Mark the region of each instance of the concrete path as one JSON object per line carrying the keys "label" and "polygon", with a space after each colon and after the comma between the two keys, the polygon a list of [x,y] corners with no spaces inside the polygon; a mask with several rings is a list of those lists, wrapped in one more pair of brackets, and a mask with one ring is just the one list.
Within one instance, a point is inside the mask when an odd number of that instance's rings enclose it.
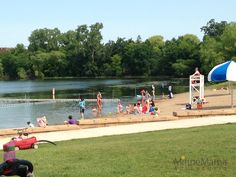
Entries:
{"label": "concrete path", "polygon": [[[136,133],[143,132],[153,131],[169,129],[185,128],[203,126],[218,124],[235,123],[236,123],[236,117],[235,115],[233,116],[219,116],[199,118],[187,119],[171,121],[156,122],[148,123],[143,123],[128,125],[124,125],[105,127],[85,129],[65,131],[52,132],[44,133],[37,133],[29,135],[31,136],[36,136],[38,140],[49,140],[54,142],[57,141],[76,139],[95,137],[107,136],[112,135],[116,135]],[[10,137],[0,137],[0,149],[2,149],[2,145],[10,140]]]}

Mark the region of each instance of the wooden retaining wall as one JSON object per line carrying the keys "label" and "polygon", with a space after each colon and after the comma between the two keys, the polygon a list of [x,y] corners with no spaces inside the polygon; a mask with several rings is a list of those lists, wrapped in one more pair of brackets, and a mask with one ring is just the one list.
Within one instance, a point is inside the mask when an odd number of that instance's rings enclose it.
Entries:
{"label": "wooden retaining wall", "polygon": [[236,109],[221,109],[215,110],[216,109],[212,110],[184,110],[173,112],[173,116],[180,117],[180,118],[183,117],[197,117],[208,116],[225,115],[236,115]]}
{"label": "wooden retaining wall", "polygon": [[165,121],[172,120],[176,120],[177,118],[172,116],[168,117],[161,117],[146,115],[129,115],[131,116],[126,116],[118,117],[114,118],[114,117],[101,118],[89,119],[80,120],[78,121],[78,125],[51,125],[44,128],[45,127],[24,128],[1,129],[0,130],[0,136],[11,135],[17,136],[17,132],[20,130],[25,129],[24,132],[31,133],[38,133],[47,132],[60,131],[73,130],[77,130],[87,128],[101,127],[108,126],[116,125],[129,124],[139,123],[150,122]]}

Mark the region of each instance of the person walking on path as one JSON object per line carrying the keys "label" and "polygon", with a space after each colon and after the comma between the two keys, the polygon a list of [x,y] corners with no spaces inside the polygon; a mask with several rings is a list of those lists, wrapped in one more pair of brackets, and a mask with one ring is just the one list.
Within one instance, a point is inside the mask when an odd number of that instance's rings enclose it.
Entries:
{"label": "person walking on path", "polygon": [[79,103],[80,111],[81,119],[84,119],[85,105],[85,101],[82,97],[81,100]]}

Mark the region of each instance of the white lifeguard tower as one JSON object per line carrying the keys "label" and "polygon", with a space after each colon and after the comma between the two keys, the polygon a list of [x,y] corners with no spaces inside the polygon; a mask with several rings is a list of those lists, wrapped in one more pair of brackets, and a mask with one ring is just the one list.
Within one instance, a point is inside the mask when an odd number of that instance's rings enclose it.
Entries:
{"label": "white lifeguard tower", "polygon": [[204,75],[201,75],[199,71],[198,72],[198,68],[196,68],[196,70],[194,74],[192,75],[190,75],[189,80],[189,104],[197,104],[199,100],[202,102],[204,102]]}

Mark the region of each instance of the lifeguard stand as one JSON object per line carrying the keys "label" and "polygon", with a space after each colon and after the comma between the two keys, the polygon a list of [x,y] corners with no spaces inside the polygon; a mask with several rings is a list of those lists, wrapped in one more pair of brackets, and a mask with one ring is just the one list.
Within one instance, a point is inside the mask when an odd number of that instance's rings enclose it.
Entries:
{"label": "lifeguard stand", "polygon": [[199,100],[203,101],[204,99],[204,75],[202,75],[199,73],[200,74],[196,74],[190,75],[189,80],[189,94],[190,92],[189,100],[189,104],[196,104]]}

